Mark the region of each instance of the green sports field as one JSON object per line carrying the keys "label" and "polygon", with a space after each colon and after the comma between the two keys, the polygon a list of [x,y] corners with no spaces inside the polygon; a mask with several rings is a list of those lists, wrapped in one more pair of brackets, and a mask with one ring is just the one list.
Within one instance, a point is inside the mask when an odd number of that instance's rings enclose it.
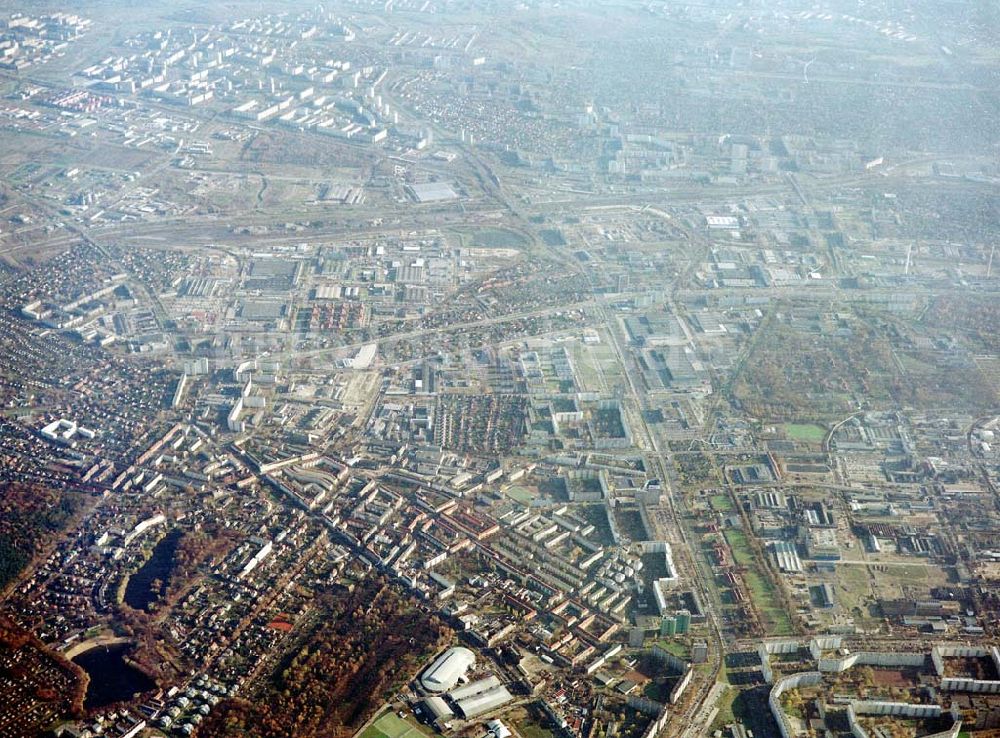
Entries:
{"label": "green sports field", "polygon": [[826,429],[820,426],[813,424],[785,424],[784,429],[786,434],[789,439],[808,443],[821,443],[824,439],[826,435]]}
{"label": "green sports field", "polygon": [[388,712],[380,717],[362,733],[361,738],[425,738],[425,733],[415,724],[400,718],[394,712]]}

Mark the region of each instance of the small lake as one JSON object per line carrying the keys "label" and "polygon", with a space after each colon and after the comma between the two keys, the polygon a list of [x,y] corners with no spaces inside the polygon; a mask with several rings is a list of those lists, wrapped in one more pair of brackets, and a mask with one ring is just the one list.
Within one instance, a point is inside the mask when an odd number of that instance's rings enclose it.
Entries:
{"label": "small lake", "polygon": [[127,700],[135,695],[155,688],[155,683],[147,675],[127,663],[125,659],[134,647],[129,644],[116,644],[107,646],[99,646],[86,651],[73,658],[73,662],[83,668],[90,677],[84,703],[86,709],[99,708],[117,702]]}
{"label": "small lake", "polygon": [[[124,596],[125,603],[133,609],[149,611],[151,605],[162,597],[174,567],[176,551],[183,532],[175,527],[165,535],[154,548],[148,561],[136,572],[130,576],[126,585]],[[159,586],[154,589],[152,584],[159,579]]]}

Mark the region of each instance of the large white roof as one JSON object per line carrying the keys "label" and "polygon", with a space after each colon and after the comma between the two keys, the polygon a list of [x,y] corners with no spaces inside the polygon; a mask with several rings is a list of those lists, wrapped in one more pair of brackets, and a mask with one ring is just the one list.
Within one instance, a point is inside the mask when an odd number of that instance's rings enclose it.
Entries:
{"label": "large white roof", "polygon": [[452,700],[456,702],[475,695],[501,685],[501,681],[495,675],[491,675],[484,678],[453,690],[448,695]]}
{"label": "large white roof", "polygon": [[469,668],[475,664],[475,657],[472,651],[463,647],[453,647],[448,650],[438,657],[424,673],[421,679],[421,683],[428,691],[437,692],[444,692],[454,687]]}
{"label": "large white roof", "polygon": [[460,700],[456,700],[455,704],[467,720],[505,704],[514,699],[505,686],[499,685]]}

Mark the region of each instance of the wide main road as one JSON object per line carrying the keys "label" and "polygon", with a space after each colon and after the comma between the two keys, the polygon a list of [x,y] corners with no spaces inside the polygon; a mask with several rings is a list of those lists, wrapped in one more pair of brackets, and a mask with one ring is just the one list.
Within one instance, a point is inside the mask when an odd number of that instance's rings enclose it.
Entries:
{"label": "wide main road", "polygon": [[[593,304],[610,338],[610,343],[624,376],[630,406],[635,409],[643,450],[653,475],[660,480],[664,493],[660,495],[660,506],[647,507],[650,523],[656,530],[651,533],[661,540],[680,542],[683,550],[675,552],[675,562],[681,575],[699,593],[710,629],[710,678],[698,680],[681,701],[679,709],[672,707],[660,738],[679,736],[691,738],[704,732],[710,726],[701,724],[697,721],[712,712],[706,703],[720,695],[715,683],[723,662],[725,646],[713,599],[705,583],[712,581],[712,574],[692,544],[693,536],[677,509],[683,504],[673,484],[673,461],[669,451],[661,448],[658,438],[644,418],[650,407],[648,395],[637,383],[636,378],[640,373],[622,342],[622,329],[618,319],[603,296],[597,294],[591,273],[583,268],[568,251],[568,246],[552,248],[549,253],[562,261],[568,270],[578,272],[591,287],[594,294]],[[708,247],[702,239],[682,228],[692,243],[693,248],[690,269],[697,263],[698,249]],[[671,287],[671,293],[676,289],[676,282]],[[656,514],[666,512],[663,518]]]}
{"label": "wide main road", "polygon": [[562,304],[534,310],[523,311],[476,320],[390,334],[382,337],[374,337],[370,340],[326,348],[301,351],[294,351],[296,358],[309,358],[340,353],[357,349],[370,344],[387,345],[406,340],[456,332],[460,332],[464,330],[501,324],[529,318],[541,317],[595,306],[595,299],[589,299],[572,303]]}
{"label": "wide main road", "polygon": [[676,497],[678,493],[671,481],[673,477],[673,462],[670,453],[661,448],[657,436],[649,426],[645,419],[649,405],[647,395],[636,387],[634,375],[637,370],[630,365],[626,351],[622,345],[617,317],[602,303],[600,307],[611,336],[611,345],[623,370],[633,406],[638,409],[636,416],[647,451],[647,456],[664,490],[659,500],[665,502],[669,518],[676,535],[670,537],[662,528],[662,523],[654,513],[648,517],[656,529],[656,535],[663,539],[679,540],[684,549],[675,555],[675,562],[686,562],[682,574],[699,594],[709,626],[711,638],[710,659],[711,677],[696,683],[697,692],[688,694],[682,702],[684,710],[676,712],[672,710],[662,733],[664,737],[681,735],[686,738],[702,734],[710,726],[697,724],[696,718],[706,714],[701,708],[707,699],[718,692],[714,689],[724,656],[725,648],[720,624],[706,583],[712,580],[711,571],[707,572],[693,542],[693,534],[688,528],[684,518],[677,509],[684,503]]}

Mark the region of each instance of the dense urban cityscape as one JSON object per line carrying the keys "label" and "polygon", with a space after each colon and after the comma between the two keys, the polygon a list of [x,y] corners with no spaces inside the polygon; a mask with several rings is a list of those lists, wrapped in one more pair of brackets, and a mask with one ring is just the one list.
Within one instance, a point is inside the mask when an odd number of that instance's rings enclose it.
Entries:
{"label": "dense urban cityscape", "polygon": [[1000,726],[1000,258],[1000,5],[926,0],[378,0],[130,4],[114,0],[11,2],[0,20],[0,737],[153,738],[995,738]]}

